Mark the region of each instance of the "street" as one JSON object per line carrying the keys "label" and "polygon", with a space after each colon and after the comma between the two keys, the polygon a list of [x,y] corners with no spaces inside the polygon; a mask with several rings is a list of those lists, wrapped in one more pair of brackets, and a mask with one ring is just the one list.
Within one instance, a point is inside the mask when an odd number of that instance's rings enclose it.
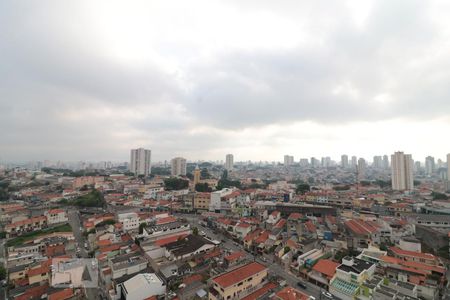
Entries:
{"label": "street", "polygon": [[[199,216],[191,214],[175,214],[179,217],[185,218],[189,222],[192,227],[197,227],[200,233],[202,231],[206,233],[206,237],[209,238],[220,241],[226,241],[221,243],[221,248],[230,250],[234,252],[237,251],[244,251],[246,254],[248,259],[252,261],[256,261],[266,266],[269,270],[269,274],[275,275],[282,278],[286,280],[287,284],[297,289],[301,290],[317,299],[321,299],[321,288],[311,283],[297,277],[282,266],[276,263],[272,263],[271,255],[264,255],[265,258],[270,257],[267,261],[263,261],[260,257],[254,255],[244,250],[242,245],[236,243],[220,233],[214,234],[211,228],[206,227],[199,224]],[[307,290],[303,290],[296,285],[299,281],[303,282],[307,286]]]}
{"label": "street", "polygon": [[[79,248],[80,248],[80,252],[81,258],[89,258],[88,252],[89,251],[84,248],[85,239],[82,232],[80,229],[81,227],[82,229],[82,225],[80,221],[80,215],[78,211],[76,210],[69,210],[68,212],[69,224],[71,225],[74,236]],[[85,291],[87,299],[98,299],[98,288],[86,288]]]}

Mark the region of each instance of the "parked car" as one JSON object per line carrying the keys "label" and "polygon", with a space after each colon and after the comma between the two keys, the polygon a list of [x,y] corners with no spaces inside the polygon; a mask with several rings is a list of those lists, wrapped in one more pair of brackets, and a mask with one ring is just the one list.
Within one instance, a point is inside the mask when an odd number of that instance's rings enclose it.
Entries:
{"label": "parked car", "polygon": [[298,283],[297,281],[297,286],[303,289],[307,289],[307,287],[304,283],[299,281]]}

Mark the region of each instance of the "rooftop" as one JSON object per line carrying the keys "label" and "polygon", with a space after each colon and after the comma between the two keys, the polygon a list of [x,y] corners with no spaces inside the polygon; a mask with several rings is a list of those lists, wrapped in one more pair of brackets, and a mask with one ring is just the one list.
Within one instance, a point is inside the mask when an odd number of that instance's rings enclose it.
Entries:
{"label": "rooftop", "polygon": [[212,279],[216,283],[222,287],[226,288],[234,284],[242,281],[247,278],[266,270],[265,266],[256,262],[251,263],[247,264],[231,271],[218,276]]}

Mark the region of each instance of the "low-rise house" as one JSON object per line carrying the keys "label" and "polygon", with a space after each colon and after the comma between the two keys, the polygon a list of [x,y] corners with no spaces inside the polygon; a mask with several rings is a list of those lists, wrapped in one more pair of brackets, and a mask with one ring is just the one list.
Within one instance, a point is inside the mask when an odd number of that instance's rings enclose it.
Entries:
{"label": "low-rise house", "polygon": [[250,294],[263,287],[266,282],[267,284],[267,268],[263,265],[256,262],[247,264],[233,270],[217,276],[211,279],[212,286],[210,287],[209,300],[218,300],[236,298],[242,298]]}
{"label": "low-rise house", "polygon": [[334,276],[337,268],[340,264],[328,259],[321,259],[317,261],[308,275],[310,281],[317,285],[327,288],[331,280]]}
{"label": "low-rise house", "polygon": [[52,209],[47,211],[43,214],[47,217],[47,221],[49,225],[50,225],[69,222],[68,221],[68,219],[66,211],[62,209]]}
{"label": "low-rise house", "polygon": [[165,245],[166,252],[165,256],[171,260],[180,260],[188,258],[198,254],[206,253],[214,249],[216,245],[210,241],[200,236],[196,235],[189,235],[169,244]]}
{"label": "low-rise house", "polygon": [[7,238],[16,236],[29,232],[40,230],[47,227],[47,217],[45,216],[35,216],[37,217],[26,218],[26,219],[14,222],[5,226],[5,230]]}

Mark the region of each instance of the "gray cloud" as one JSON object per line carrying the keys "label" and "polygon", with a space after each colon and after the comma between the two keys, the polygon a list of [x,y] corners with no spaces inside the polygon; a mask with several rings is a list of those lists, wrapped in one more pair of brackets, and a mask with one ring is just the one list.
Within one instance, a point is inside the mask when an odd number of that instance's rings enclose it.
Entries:
{"label": "gray cloud", "polygon": [[[399,118],[428,120],[447,116],[450,107],[449,72],[450,52],[445,50],[449,24],[436,23],[434,2],[406,1],[375,1],[363,25],[356,25],[348,8],[343,5],[320,1],[300,3],[296,1],[263,1],[227,4],[242,12],[266,11],[292,21],[299,33],[307,31],[309,37],[294,48],[277,47],[246,49],[230,46],[214,53],[212,59],[205,59],[194,41],[165,38],[153,47],[161,56],[178,57],[181,62],[177,71],[167,71],[151,57],[144,63],[129,63],[119,60],[107,53],[100,34],[96,32],[86,11],[89,2],[41,1],[35,4],[3,1],[0,6],[0,126],[3,130],[0,145],[1,156],[11,159],[39,159],[55,157],[59,159],[104,158],[121,158],[124,150],[143,142],[147,146],[159,145],[162,157],[202,149],[203,153],[214,152],[230,143],[225,133],[236,133],[248,128],[256,129],[266,125],[310,121],[332,126],[363,121],[377,121]],[[194,130],[200,126],[221,129],[212,133]],[[141,39],[148,39],[145,28]],[[169,15],[166,23],[172,23]],[[269,36],[266,44],[272,44]],[[127,22],[118,18],[116,22]]]}

